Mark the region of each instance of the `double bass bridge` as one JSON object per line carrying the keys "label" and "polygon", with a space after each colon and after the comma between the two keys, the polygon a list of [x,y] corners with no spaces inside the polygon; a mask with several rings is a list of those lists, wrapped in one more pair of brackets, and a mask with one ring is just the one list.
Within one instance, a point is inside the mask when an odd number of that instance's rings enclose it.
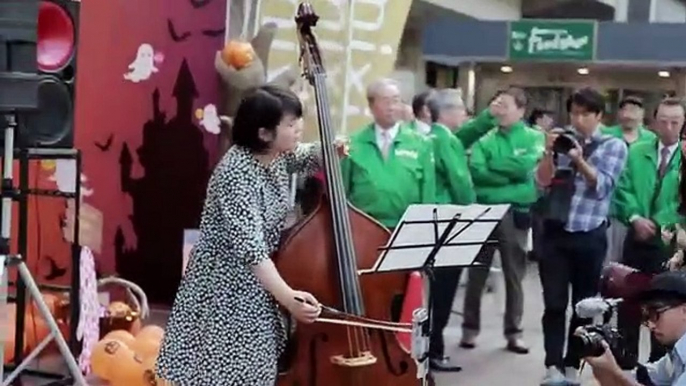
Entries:
{"label": "double bass bridge", "polygon": [[362,351],[358,355],[350,357],[342,355],[337,355],[330,358],[331,362],[335,365],[343,367],[360,367],[374,365],[377,361],[377,357],[373,355],[370,351]]}

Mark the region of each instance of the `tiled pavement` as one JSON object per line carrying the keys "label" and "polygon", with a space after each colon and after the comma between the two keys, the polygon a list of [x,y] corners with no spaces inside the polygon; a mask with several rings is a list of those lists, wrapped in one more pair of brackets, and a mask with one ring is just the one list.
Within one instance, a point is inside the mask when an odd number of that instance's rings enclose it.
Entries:
{"label": "tiled pavement", "polygon": [[[483,330],[478,340],[478,347],[470,351],[457,348],[460,331],[459,325],[461,321],[459,315],[454,315],[451,321],[451,325],[446,332],[447,345],[454,363],[463,367],[463,371],[456,374],[437,374],[437,386],[446,386],[461,385],[470,386],[493,385],[538,386],[544,370],[543,365],[542,333],[540,323],[542,312],[541,290],[536,267],[532,265],[525,280],[525,312],[524,319],[525,339],[532,349],[528,355],[517,355],[504,350],[505,342],[502,336],[502,319],[504,303],[504,290],[501,278],[495,277],[496,291],[484,296],[482,308],[483,315],[482,320]],[[463,288],[461,288],[456,299],[454,309],[460,312],[462,305]],[[39,386],[46,383],[26,377],[23,386]],[[595,385],[590,376],[590,371],[586,370],[583,378],[583,386]],[[162,321],[155,324],[163,324],[164,314],[153,315],[153,322]],[[40,362],[45,366],[54,368],[55,362],[45,359]],[[644,338],[641,346],[646,347],[647,342]]]}

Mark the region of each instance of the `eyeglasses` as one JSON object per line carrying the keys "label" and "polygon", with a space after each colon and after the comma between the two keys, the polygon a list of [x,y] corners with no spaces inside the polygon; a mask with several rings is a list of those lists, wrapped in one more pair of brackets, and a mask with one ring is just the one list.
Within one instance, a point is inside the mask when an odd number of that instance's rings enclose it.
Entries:
{"label": "eyeglasses", "polygon": [[654,324],[658,322],[663,313],[671,309],[678,307],[678,305],[667,305],[657,308],[642,308],[641,312],[642,320],[642,324],[647,326],[649,322]]}

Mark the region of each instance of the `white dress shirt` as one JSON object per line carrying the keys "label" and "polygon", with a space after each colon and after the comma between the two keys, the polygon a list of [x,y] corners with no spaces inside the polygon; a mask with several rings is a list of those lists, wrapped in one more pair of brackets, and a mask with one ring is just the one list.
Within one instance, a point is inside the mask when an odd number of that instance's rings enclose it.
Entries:
{"label": "white dress shirt", "polygon": [[376,141],[379,148],[383,153],[386,138],[383,134],[387,134],[387,140],[391,143],[393,142],[399,130],[400,123],[396,123],[394,126],[388,129],[384,129],[379,126],[375,124],[375,129]]}
{"label": "white dress shirt", "polygon": [[431,125],[428,124],[420,120],[416,120],[416,125],[418,132],[420,132],[422,134],[427,135],[430,133],[431,129]]}

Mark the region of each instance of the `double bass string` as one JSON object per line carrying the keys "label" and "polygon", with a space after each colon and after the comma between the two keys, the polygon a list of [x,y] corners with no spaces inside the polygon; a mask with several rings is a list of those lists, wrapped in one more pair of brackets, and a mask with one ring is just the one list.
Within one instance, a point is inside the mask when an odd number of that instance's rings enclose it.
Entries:
{"label": "double bass string", "polygon": [[[327,182],[327,189],[329,193],[329,200],[332,213],[332,220],[334,231],[335,244],[337,252],[337,260],[338,270],[344,309],[347,313],[351,311],[352,306],[348,297],[348,278],[346,274],[347,268],[343,257],[345,252],[341,249],[344,247],[338,231],[341,228],[337,221],[341,217],[340,208],[337,204],[337,197],[335,177],[332,172],[334,168],[332,164],[333,159],[332,139],[328,129],[327,115],[324,104],[325,93],[322,93],[320,85],[318,70],[313,77],[313,85],[315,89],[315,100],[317,105],[318,117],[324,162],[326,171],[325,175]],[[351,336],[349,327],[346,327],[349,351],[352,352],[353,340]],[[311,67],[315,67],[313,63],[310,63]]]}
{"label": "double bass string", "polygon": [[[339,265],[344,267],[342,274],[345,283],[344,296],[351,298],[353,309],[348,311],[352,311],[360,317],[364,310],[361,300],[359,282],[356,276],[356,265],[354,249],[350,232],[350,223],[347,213],[347,204],[342,183],[342,178],[339,164],[334,164],[332,153],[335,152],[333,133],[329,112],[328,97],[325,86],[325,77],[321,73],[315,76],[315,85],[316,91],[320,96],[321,105],[320,118],[322,122],[322,130],[330,166],[327,171],[332,174],[329,179],[331,195],[332,209],[337,213],[332,217],[338,222],[336,236],[339,242],[339,248],[346,251],[339,258]],[[354,327],[353,333],[356,349],[353,354],[368,350],[368,337],[364,330]]]}
{"label": "double bass string", "polygon": [[[318,117],[319,117],[323,147],[325,162],[327,166],[327,178],[334,230],[334,236],[336,239],[336,246],[338,254],[339,277],[341,281],[341,290],[344,301],[344,306],[347,312],[353,311],[356,307],[350,298],[350,278],[348,274],[350,269],[348,259],[344,258],[349,254],[344,241],[341,232],[345,228],[340,222],[343,216],[343,212],[340,204],[340,192],[338,184],[339,178],[333,159],[333,141],[328,113],[328,104],[326,98],[326,91],[322,89],[323,76],[320,74],[315,74],[314,81],[315,92],[319,97],[317,100],[319,111]],[[352,344],[359,345],[359,337],[355,328],[353,331],[353,336],[351,338],[350,329],[346,326],[349,349],[350,353],[354,352]]]}
{"label": "double bass string", "polygon": [[[313,82],[315,90],[315,99],[317,107],[320,132],[325,170],[325,177],[327,181],[327,188],[332,209],[332,220],[334,221],[340,216],[335,213],[339,210],[333,205],[334,183],[331,173],[332,151],[330,145],[330,139],[326,129],[327,125],[324,111],[321,93],[318,84],[317,75],[314,75]],[[349,312],[351,305],[345,292],[346,282],[346,277],[341,275],[345,272],[345,268],[341,259],[337,259],[339,277],[341,289],[343,296],[343,306],[345,311]],[[338,233],[334,232],[336,251],[338,256],[342,256],[343,252],[342,248],[342,244],[338,238]],[[314,63],[310,63],[310,67],[315,67]],[[338,229],[337,224],[333,224],[335,229]]]}

